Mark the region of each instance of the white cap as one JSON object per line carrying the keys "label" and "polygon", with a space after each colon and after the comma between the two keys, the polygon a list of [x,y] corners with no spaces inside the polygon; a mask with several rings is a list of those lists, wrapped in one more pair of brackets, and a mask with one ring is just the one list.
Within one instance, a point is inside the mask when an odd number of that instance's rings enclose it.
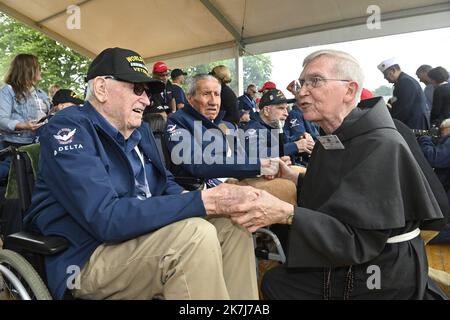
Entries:
{"label": "white cap", "polygon": [[381,72],[384,72],[386,70],[390,67],[394,65],[399,64],[396,58],[394,57],[389,59],[388,59],[380,63],[377,67]]}

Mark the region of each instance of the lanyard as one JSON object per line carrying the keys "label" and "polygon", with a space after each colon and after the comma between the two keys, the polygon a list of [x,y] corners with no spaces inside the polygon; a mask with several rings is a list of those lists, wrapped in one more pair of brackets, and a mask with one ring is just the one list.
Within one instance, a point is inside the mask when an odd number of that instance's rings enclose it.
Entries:
{"label": "lanyard", "polygon": [[252,106],[253,111],[255,111],[255,106],[256,106],[255,102],[246,95],[244,93],[244,95],[251,104]]}
{"label": "lanyard", "polygon": [[[138,156],[142,165],[143,170],[144,174],[144,185],[142,185],[138,182],[140,181],[135,181],[135,182],[139,189],[145,192],[146,198],[148,198],[152,196],[152,195],[149,188],[148,181],[146,175],[144,158],[137,145],[134,148],[134,149]],[[137,197],[142,200],[145,198]]]}

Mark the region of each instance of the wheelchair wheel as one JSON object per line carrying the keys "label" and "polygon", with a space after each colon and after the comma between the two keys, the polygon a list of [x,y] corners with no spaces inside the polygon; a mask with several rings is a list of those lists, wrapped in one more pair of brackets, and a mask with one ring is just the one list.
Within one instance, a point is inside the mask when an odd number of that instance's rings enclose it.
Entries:
{"label": "wheelchair wheel", "polygon": [[51,300],[52,298],[47,288],[38,274],[28,261],[20,255],[10,250],[0,249],[0,295],[3,299],[20,300]]}

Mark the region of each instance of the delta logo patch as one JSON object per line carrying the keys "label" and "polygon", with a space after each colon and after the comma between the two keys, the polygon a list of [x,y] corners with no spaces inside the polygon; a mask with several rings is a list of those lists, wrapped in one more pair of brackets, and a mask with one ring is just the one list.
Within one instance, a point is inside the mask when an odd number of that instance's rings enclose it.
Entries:
{"label": "delta logo patch", "polygon": [[68,128],[63,128],[58,131],[56,135],[53,135],[53,137],[57,140],[59,144],[65,145],[71,143],[73,140],[76,132],[76,128],[72,130]]}
{"label": "delta logo patch", "polygon": [[167,131],[170,135],[171,133],[172,135],[173,131],[174,133],[177,127],[177,125],[168,125],[167,127]]}
{"label": "delta logo patch", "polygon": [[290,127],[292,128],[300,125],[297,121],[299,120],[297,119],[293,118],[295,119],[291,119],[290,122]]}

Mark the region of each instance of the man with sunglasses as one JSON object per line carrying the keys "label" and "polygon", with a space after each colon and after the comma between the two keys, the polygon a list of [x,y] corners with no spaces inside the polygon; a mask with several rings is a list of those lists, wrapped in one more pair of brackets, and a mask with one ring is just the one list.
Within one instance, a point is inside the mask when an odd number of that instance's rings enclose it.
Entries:
{"label": "man with sunglasses", "polygon": [[[157,94],[165,88],[163,82],[150,78],[142,56],[133,51],[119,48],[109,48],[100,53],[90,65],[87,76],[88,86],[85,106],[68,108],[57,113],[42,130],[40,165],[32,203],[24,222],[26,227],[46,235],[60,235],[69,241],[68,250],[47,259],[46,265],[49,288],[55,298],[63,298],[69,289],[74,297],[85,299],[151,299],[157,297],[168,299],[258,299],[252,235],[225,217],[218,217],[217,203],[221,198],[230,199],[255,198],[259,194],[248,187],[223,185],[210,190],[187,192],[174,182],[173,177],[164,167],[154,139],[147,124],[142,124],[142,116],[152,94]],[[70,281],[69,276],[75,276],[80,280],[79,285]]]}
{"label": "man with sunglasses", "polygon": [[393,97],[389,101],[391,106],[390,111],[393,118],[399,120],[412,129],[420,129],[427,130],[429,127],[429,116],[427,110],[427,104],[425,95],[418,81],[402,71],[396,58],[390,58],[380,63],[377,67],[383,73],[384,77],[389,83],[393,83],[394,85]]}
{"label": "man with sunglasses", "polygon": [[419,228],[442,228],[445,224],[447,212],[443,213],[425,176],[404,139],[397,129],[382,98],[366,100],[358,103],[363,86],[364,76],[361,66],[352,56],[344,52],[332,50],[321,50],[313,53],[305,58],[296,93],[296,98],[306,120],[317,122],[325,134],[319,137],[312,153],[311,160],[305,175],[300,175],[280,161],[281,177],[297,183],[298,197],[298,207],[284,202],[264,192],[257,200],[226,206],[230,212],[246,212],[232,219],[252,232],[261,227],[277,223],[290,225],[286,264],[269,270],[263,279],[262,290],[266,299],[423,299],[444,298],[444,294],[428,277],[428,267],[426,254]]}
{"label": "man with sunglasses", "polygon": [[256,97],[257,89],[256,85],[252,84],[249,84],[246,91],[242,96],[241,95],[238,99],[239,106],[239,110],[244,110],[249,111],[251,115],[252,114],[256,112]]}

